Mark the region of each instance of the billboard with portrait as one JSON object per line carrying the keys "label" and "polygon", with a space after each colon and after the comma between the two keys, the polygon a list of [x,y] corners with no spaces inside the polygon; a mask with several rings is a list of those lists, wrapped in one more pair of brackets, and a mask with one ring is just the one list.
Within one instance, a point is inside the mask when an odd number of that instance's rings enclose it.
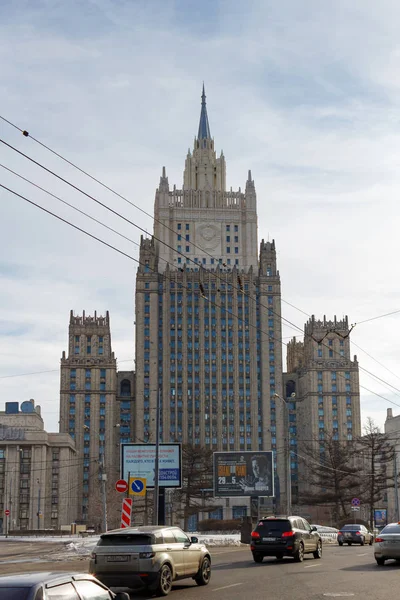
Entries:
{"label": "billboard with portrait", "polygon": [[242,452],[214,452],[214,497],[221,497],[258,496],[267,497],[274,497],[274,474],[273,453],[270,451],[263,451],[257,452],[246,451]]}
{"label": "billboard with portrait", "polygon": [[[121,444],[121,478],[128,482],[129,476],[138,477],[146,479],[146,488],[154,488],[156,444]],[[182,479],[181,456],[181,443],[159,444],[159,486],[167,488],[180,488]]]}
{"label": "billboard with portrait", "polygon": [[383,528],[387,523],[387,510],[385,509],[374,509],[374,519],[375,527],[379,529],[379,528]]}

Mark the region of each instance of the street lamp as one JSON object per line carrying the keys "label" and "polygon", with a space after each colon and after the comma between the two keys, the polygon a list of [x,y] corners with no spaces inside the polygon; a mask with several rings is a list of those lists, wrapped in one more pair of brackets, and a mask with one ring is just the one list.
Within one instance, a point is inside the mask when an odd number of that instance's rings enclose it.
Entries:
{"label": "street lamp", "polygon": [[[107,476],[105,472],[105,463],[104,446],[103,451],[100,458],[99,463],[101,478],[101,490],[103,509],[103,531],[107,532],[108,527],[107,522],[107,507],[106,486]],[[90,433],[90,428],[86,425],[84,425],[84,430]],[[101,443],[100,435],[96,432],[94,432],[97,436],[99,440],[99,446]]]}
{"label": "street lamp", "polygon": [[[289,405],[287,401],[283,397],[276,393],[273,396],[282,400],[285,408],[286,416],[286,437],[287,443],[286,448],[287,456],[286,491],[286,495],[287,515],[289,516],[291,513],[291,460],[290,439],[289,426],[290,428],[289,415]],[[290,399],[294,399],[296,396],[295,392],[291,392]]]}

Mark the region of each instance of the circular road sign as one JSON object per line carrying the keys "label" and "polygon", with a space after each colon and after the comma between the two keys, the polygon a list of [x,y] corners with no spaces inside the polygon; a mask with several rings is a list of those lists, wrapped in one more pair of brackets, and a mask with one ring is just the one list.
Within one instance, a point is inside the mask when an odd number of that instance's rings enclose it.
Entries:
{"label": "circular road sign", "polygon": [[128,485],[126,481],[122,479],[121,479],[116,482],[115,487],[116,491],[122,493],[126,492],[128,489]]}
{"label": "circular road sign", "polygon": [[10,510],[8,509],[7,508],[4,512],[5,515],[8,516],[10,515]]}
{"label": "circular road sign", "polygon": [[131,483],[131,488],[133,492],[138,494],[139,493],[143,491],[144,487],[144,482],[140,479],[134,479]]}
{"label": "circular road sign", "polygon": [[354,507],[359,507],[361,503],[359,499],[357,498],[353,498],[351,502],[351,505]]}

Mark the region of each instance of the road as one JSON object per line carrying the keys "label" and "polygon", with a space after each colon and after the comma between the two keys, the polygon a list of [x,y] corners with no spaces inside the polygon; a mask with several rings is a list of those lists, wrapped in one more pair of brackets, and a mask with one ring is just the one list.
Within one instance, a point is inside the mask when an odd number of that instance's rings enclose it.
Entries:
{"label": "road", "polygon": [[[378,567],[374,560],[372,547],[341,547],[336,546],[324,546],[323,558],[319,560],[307,557],[301,565],[288,558],[279,563],[273,558],[265,558],[262,564],[254,564],[248,549],[223,547],[211,549],[213,568],[211,583],[207,587],[200,588],[191,580],[185,580],[174,584],[171,600],[268,600],[322,600],[345,597],[356,600],[391,600],[397,597],[400,571],[400,565],[390,562],[383,567]],[[36,570],[88,571],[88,558],[61,560],[62,545],[58,544],[51,548],[46,544],[46,562],[37,562],[39,554],[38,546],[42,547],[41,554],[44,555],[42,544],[34,545],[29,549],[25,543],[25,553],[20,544],[0,543],[0,574]],[[31,555],[33,551],[32,563],[24,562],[12,565],[8,560],[23,560],[22,555]],[[147,598],[142,594],[134,594],[131,598]],[[49,562],[50,555],[59,558],[54,562]]]}

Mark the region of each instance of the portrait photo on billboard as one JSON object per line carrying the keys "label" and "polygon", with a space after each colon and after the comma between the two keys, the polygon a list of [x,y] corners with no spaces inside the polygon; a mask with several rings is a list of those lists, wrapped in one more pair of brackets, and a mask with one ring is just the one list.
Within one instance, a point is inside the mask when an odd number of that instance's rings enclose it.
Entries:
{"label": "portrait photo on billboard", "polygon": [[274,497],[274,480],[273,453],[270,451],[263,451],[257,452],[246,451],[242,452],[214,452],[214,497],[250,496]]}

